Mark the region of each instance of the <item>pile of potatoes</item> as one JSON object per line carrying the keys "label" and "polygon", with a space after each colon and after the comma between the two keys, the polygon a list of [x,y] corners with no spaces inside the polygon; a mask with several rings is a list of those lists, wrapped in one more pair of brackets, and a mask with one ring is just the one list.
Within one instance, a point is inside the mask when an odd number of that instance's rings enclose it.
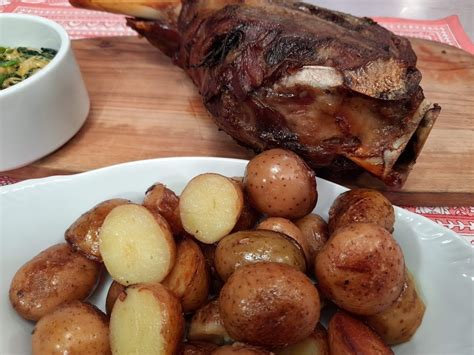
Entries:
{"label": "pile of potatoes", "polygon": [[[318,199],[314,173],[301,158],[289,151],[273,149],[256,156],[248,164],[243,178],[208,173],[194,177],[179,196],[159,182],[148,189],[141,205],[122,199],[105,200],[79,217],[65,233],[66,242],[46,249],[20,268],[12,280],[9,296],[13,307],[23,318],[37,322],[32,336],[33,354],[67,353],[76,354],[184,354],[188,355],[265,354],[289,355],[346,354],[392,354],[389,346],[409,341],[421,323],[425,308],[412,277],[406,268],[402,251],[391,235],[395,219],[392,205],[378,191],[358,189],[343,193],[334,202],[330,210],[328,223],[312,212]],[[86,301],[100,281],[103,269],[113,278],[106,300],[106,314]],[[331,315],[327,329],[320,322],[321,310]]]}

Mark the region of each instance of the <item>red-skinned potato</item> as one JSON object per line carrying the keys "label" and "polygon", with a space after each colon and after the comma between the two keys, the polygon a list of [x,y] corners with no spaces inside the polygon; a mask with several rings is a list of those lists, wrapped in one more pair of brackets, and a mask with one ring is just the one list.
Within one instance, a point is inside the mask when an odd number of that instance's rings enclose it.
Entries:
{"label": "red-skinned potato", "polygon": [[224,326],[231,338],[246,343],[267,348],[274,348],[281,347],[301,341],[312,333],[319,319],[320,307],[318,291],[306,275],[290,266],[278,263],[256,263],[240,267],[229,278],[222,289],[219,297],[220,313]]}
{"label": "red-skinned potato", "polygon": [[172,355],[176,354],[182,341],[184,330],[184,320],[180,303],[172,293],[159,283],[153,284],[140,284],[129,286],[118,297],[113,308],[110,320],[110,340],[112,353],[117,355],[140,354],[149,354]]}
{"label": "red-skinned potato", "polygon": [[161,214],[167,221],[174,235],[180,235],[184,230],[181,222],[179,210],[179,197],[171,190],[161,183],[155,183],[146,191],[142,206],[144,206],[151,211]]}
{"label": "red-skinned potato", "polygon": [[75,300],[83,301],[92,293],[99,280],[101,269],[100,264],[87,258],[81,254],[73,251],[67,243],[61,243],[44,250],[21,267],[14,276],[11,283],[9,293],[10,302],[19,315],[26,319],[36,321],[52,311],[61,304],[67,302]]}
{"label": "red-skinned potato", "polygon": [[206,303],[208,297],[210,280],[209,273],[205,257],[196,242],[188,238],[183,238],[177,242],[176,260],[173,268],[166,278],[161,283],[176,295],[175,296],[181,301],[182,308],[185,313],[193,311]]}
{"label": "red-skinned potato", "polygon": [[219,348],[212,352],[212,355],[273,355],[270,351],[257,347],[245,344],[239,343],[235,343],[231,345],[226,345]]}
{"label": "red-skinned potato", "polygon": [[250,203],[259,211],[273,217],[281,217],[292,219],[303,217],[312,211],[316,205],[317,197],[315,174],[298,155],[290,151],[281,149],[272,149],[263,152],[251,159],[246,168],[244,179],[245,190],[249,198]]}
{"label": "red-skinned potato", "polygon": [[221,345],[229,342],[232,340],[224,327],[220,314],[219,303],[217,299],[210,302],[196,311],[191,320],[188,332],[188,340],[195,341],[204,341]]}
{"label": "red-skinned potato", "polygon": [[328,227],[331,234],[338,228],[343,227],[349,224],[356,222],[374,223],[379,225],[392,233],[395,220],[394,208],[388,199],[378,191],[370,189],[361,189],[355,189],[342,193],[338,197],[333,203],[329,211],[329,218]]}
{"label": "red-skinned potato", "polygon": [[187,341],[182,345],[180,350],[177,355],[208,355],[218,348],[218,345],[211,343],[196,341],[190,341],[192,342]]}
{"label": "red-skinned potato", "polygon": [[88,258],[95,261],[102,262],[102,258],[99,249],[99,232],[105,218],[112,209],[120,205],[130,203],[129,200],[116,198],[104,201],[98,204],[91,209],[80,216],[65,232],[65,238],[74,250],[79,252]]}
{"label": "red-skinned potato", "polygon": [[301,341],[297,343],[276,351],[276,355],[329,355],[329,349],[327,332],[325,328],[319,323],[316,328],[310,336]]}
{"label": "red-skinned potato", "polygon": [[361,315],[372,315],[380,312],[387,308],[398,298],[401,293],[405,278],[405,268],[403,254],[398,244],[387,230],[375,224],[369,223],[355,223],[338,229],[316,256],[315,265],[315,274],[318,281],[318,289],[322,292],[332,301],[340,307],[350,312]]}
{"label": "red-skinned potato", "polygon": [[111,313],[116,300],[121,292],[125,290],[126,287],[115,281],[113,281],[110,286],[106,297],[106,312],[109,317]]}
{"label": "red-skinned potato", "polygon": [[337,312],[331,319],[329,323],[328,332],[329,346],[331,355],[352,355],[356,354],[365,355],[391,355],[395,353],[388,347],[378,335],[368,327],[360,321],[343,312]]}
{"label": "red-skinned potato", "polygon": [[91,354],[106,355],[111,354],[109,338],[109,330],[107,318],[100,310],[90,304],[77,301],[68,302],[63,304],[50,313],[41,318],[34,328],[32,339],[32,355],[57,354]]}
{"label": "red-skinned potato", "polygon": [[315,257],[318,252],[322,248],[329,238],[328,228],[327,224],[322,217],[316,214],[310,214],[295,221],[294,224],[299,228],[309,245],[310,253],[310,267],[312,267],[314,263]]}

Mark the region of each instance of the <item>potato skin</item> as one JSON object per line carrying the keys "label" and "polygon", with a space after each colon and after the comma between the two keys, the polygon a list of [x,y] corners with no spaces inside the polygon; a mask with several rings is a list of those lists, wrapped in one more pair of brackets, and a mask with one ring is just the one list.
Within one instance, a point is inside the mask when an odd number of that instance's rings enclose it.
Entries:
{"label": "potato skin", "polygon": [[396,301],[385,310],[380,313],[365,318],[366,323],[379,334],[379,335],[388,345],[394,345],[409,341],[416,331],[422,322],[425,310],[425,306],[417,291],[415,280],[410,272],[406,269],[406,278],[402,293]]}
{"label": "potato skin", "polygon": [[277,263],[256,263],[243,266],[236,270],[230,277],[222,289],[219,297],[220,313],[225,327],[232,339],[250,344],[267,348],[281,347],[298,342],[312,333],[319,319],[320,313],[319,294],[309,278],[303,273],[288,265]]}
{"label": "potato skin", "polygon": [[44,250],[21,267],[14,276],[11,283],[9,293],[10,302],[19,315],[26,319],[36,321],[53,310],[62,303],[75,300],[83,301],[91,294],[98,282],[101,271],[101,265],[72,250],[68,243],[61,243]]}
{"label": "potato skin", "polygon": [[191,320],[187,336],[188,340],[197,341],[204,341],[220,345],[231,341],[231,339],[224,327],[220,314],[219,303],[217,299],[210,302],[196,311]]}
{"label": "potato skin", "polygon": [[274,354],[264,349],[257,347],[245,344],[239,343],[235,343],[231,345],[226,345],[219,348],[212,352],[212,355],[231,355],[235,354],[240,355],[269,355]]}
{"label": "potato skin", "polygon": [[211,343],[202,342],[198,341],[194,341],[190,342],[186,342],[182,345],[180,350],[177,355],[208,355],[218,348],[218,345]]}
{"label": "potato skin", "polygon": [[113,281],[110,286],[107,294],[106,301],[106,312],[109,317],[111,313],[116,300],[122,291],[124,291],[126,287],[115,281]]}
{"label": "potato skin", "polygon": [[290,219],[299,218],[311,212],[315,207],[317,200],[316,182],[314,173],[300,157],[291,151],[280,149],[272,149],[263,152],[251,159],[246,168],[244,179],[245,190],[251,204],[259,211],[270,216],[277,217],[282,217]]}
{"label": "potato skin", "polygon": [[297,343],[276,351],[276,355],[329,355],[328,335],[326,330],[319,322],[314,331],[310,335],[309,337]]}
{"label": "potato skin", "polygon": [[195,310],[207,302],[209,291],[210,279],[209,270],[207,266],[206,260],[199,246],[192,240],[187,238],[183,238],[176,243],[176,260],[173,268],[166,278],[161,283],[176,295],[175,296],[181,301],[182,308],[184,312],[190,312]]}
{"label": "potato skin", "polygon": [[338,312],[330,319],[328,330],[329,346],[331,355],[351,355],[355,354],[366,355],[364,354],[371,355],[375,354],[380,355],[387,355],[394,354],[392,350],[385,344],[379,336],[368,327],[360,321],[343,312]]}
{"label": "potato skin", "polygon": [[328,226],[322,217],[316,214],[310,214],[293,222],[301,231],[304,237],[309,244],[310,254],[310,267],[313,267],[316,254],[322,249],[322,248],[329,238]]}
{"label": "potato skin", "polygon": [[342,227],[355,222],[375,223],[392,233],[395,220],[394,208],[388,199],[378,191],[369,189],[361,189],[355,189],[342,193],[338,197],[333,203],[329,211],[329,218],[328,227],[331,234],[338,228]]}
{"label": "potato skin", "polygon": [[232,180],[240,187],[244,194],[244,198],[243,207],[240,217],[233,229],[232,232],[233,233],[240,231],[252,229],[261,217],[261,215],[250,203],[248,198],[245,194],[245,188],[243,182],[243,177],[232,177]]}
{"label": "potato skin", "polygon": [[101,226],[109,212],[114,208],[120,205],[131,203],[129,200],[116,198],[104,201],[98,204],[91,209],[80,216],[65,232],[65,240],[71,245],[74,250],[79,252],[88,258],[95,261],[102,262],[102,259],[99,248],[99,235]]}
{"label": "potato skin", "polygon": [[33,354],[43,355],[44,354],[111,354],[109,339],[109,331],[107,318],[102,312],[92,305],[78,301],[73,301],[61,305],[52,312],[46,315],[37,323],[33,332],[32,341],[32,346]]}
{"label": "potato skin", "polygon": [[361,315],[372,315],[380,312],[389,307],[399,296],[402,290],[405,277],[405,268],[403,254],[397,243],[385,229],[375,224],[369,223],[354,223],[345,227],[339,228],[317,255],[315,263],[315,274],[318,281],[318,287],[326,296],[340,307],[350,312]]}
{"label": "potato skin", "polygon": [[179,210],[179,197],[171,190],[161,183],[156,183],[147,189],[143,202],[143,206],[153,212],[161,214],[167,221],[172,231],[173,235],[178,235],[183,233],[184,231],[181,221]]}

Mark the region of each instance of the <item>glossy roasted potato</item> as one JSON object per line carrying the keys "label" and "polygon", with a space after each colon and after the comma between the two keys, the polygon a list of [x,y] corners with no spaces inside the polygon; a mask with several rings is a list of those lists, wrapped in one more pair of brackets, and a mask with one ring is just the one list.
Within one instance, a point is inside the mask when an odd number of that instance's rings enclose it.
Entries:
{"label": "glossy roasted potato", "polygon": [[406,269],[406,278],[402,293],[396,301],[385,310],[380,313],[365,318],[366,323],[389,345],[396,345],[410,340],[421,324],[424,316],[425,308],[423,301],[418,293],[415,281],[411,273]]}
{"label": "glossy roasted potato", "polygon": [[310,214],[295,221],[294,224],[299,228],[303,235],[309,245],[310,255],[310,267],[312,268],[314,264],[315,256],[322,248],[329,238],[328,226],[322,217],[316,214]]}
{"label": "glossy roasted potato", "polygon": [[319,293],[310,280],[305,274],[286,264],[274,263],[256,263],[240,267],[231,275],[222,289],[219,297],[220,313],[224,326],[231,338],[246,343],[267,348],[274,348],[296,343],[304,339],[312,333],[319,319],[320,313]]}
{"label": "glossy roasted potato", "polygon": [[217,242],[232,231],[240,217],[244,206],[244,199],[242,190],[236,182],[231,179],[221,175],[212,173],[195,176],[186,186],[181,194],[179,207],[181,220],[185,231],[190,234],[203,243],[210,244]]}
{"label": "glossy roasted potato", "polygon": [[184,230],[181,221],[179,210],[179,197],[171,190],[161,183],[156,183],[146,190],[143,206],[155,213],[158,213],[164,217],[168,223],[174,235],[180,235]]}
{"label": "glossy roasted potato", "polygon": [[354,318],[343,312],[338,312],[330,320],[328,328],[328,334],[330,353],[332,355],[352,355],[356,354],[361,355],[392,355],[393,351],[388,347],[378,335],[362,322]]}
{"label": "glossy roasted potato", "polygon": [[126,287],[115,281],[113,281],[110,286],[106,297],[106,307],[105,305],[107,315],[111,316],[110,315],[111,313],[116,300],[118,298],[119,294],[123,292],[124,291]]}
{"label": "glossy roasted potato", "polygon": [[174,295],[158,282],[154,284],[138,284],[127,287],[125,291],[120,294],[113,308],[110,320],[110,340],[112,353],[117,355],[144,354],[174,355],[178,350],[181,343],[184,331],[184,320],[180,303]]}
{"label": "glossy roasted potato", "polygon": [[[244,193],[244,202],[242,212],[237,222],[232,231],[233,232],[241,231],[246,230],[253,229],[255,225],[261,217],[261,213],[259,213],[255,208],[254,209],[248,200]],[[243,192],[245,189],[243,182],[243,177],[233,177],[232,180],[237,183]]]}
{"label": "glossy roasted potato", "polygon": [[180,301],[184,312],[194,311],[204,304],[205,304],[208,298],[210,279],[209,272],[205,258],[199,246],[192,240],[188,238],[183,238],[177,242],[176,256],[176,260],[173,268],[166,278],[162,281],[162,285],[169,289]]}
{"label": "glossy roasted potato", "polygon": [[213,244],[208,244],[197,242],[202,251],[209,269],[211,277],[210,278],[210,294],[218,294],[223,285],[223,281],[220,278],[215,267],[215,251],[217,247],[217,243]]}
{"label": "glossy roasted potato", "polygon": [[304,253],[307,265],[309,266],[312,262],[311,260],[312,252],[311,247],[309,242],[302,232],[294,223],[287,219],[279,217],[268,217],[259,223],[256,228],[258,230],[270,230],[284,234],[296,241],[296,242],[302,249]]}
{"label": "glossy roasted potato", "polygon": [[400,296],[405,278],[405,270],[404,259],[401,249],[395,240],[387,230],[375,224],[369,223],[355,223],[338,229],[316,256],[315,265],[315,274],[318,281],[318,288],[331,300],[340,307],[350,312],[360,315],[373,315],[386,309]]}
{"label": "glossy roasted potato", "polygon": [[169,273],[174,266],[176,255],[176,247],[171,230],[163,217],[157,213],[153,213],[141,205],[128,204],[115,207],[105,219],[100,232],[100,252],[107,270],[114,280],[125,286],[138,283],[153,282],[161,282]]}
{"label": "glossy roasted potato", "polygon": [[34,355],[57,354],[89,354],[106,355],[111,354],[109,338],[109,330],[107,317],[98,309],[90,304],[77,301],[63,304],[50,313],[41,318],[34,328],[32,339],[32,352]]}
{"label": "glossy roasted potato", "polygon": [[251,159],[246,168],[244,179],[244,186],[250,202],[258,211],[273,217],[281,217],[291,219],[300,218],[310,213],[315,207],[317,200],[317,195],[315,175],[312,169],[309,168],[302,158],[290,151],[281,149],[272,149],[263,152]]}
{"label": "glossy roasted potato", "polygon": [[329,349],[327,332],[325,328],[319,323],[318,324],[315,330],[305,339],[297,343],[276,351],[276,355],[329,355]]}
{"label": "glossy roasted potato", "polygon": [[177,353],[180,355],[208,355],[218,348],[218,345],[211,343],[202,342],[198,341],[193,341],[189,342],[189,341],[184,343],[181,347],[179,352]]}
{"label": "glossy roasted potato", "polygon": [[203,341],[213,343],[219,345],[232,341],[223,325],[223,323],[220,314],[219,303],[217,299],[216,299],[196,311],[191,320],[187,336],[188,340],[195,341]]}
{"label": "glossy roasted potato", "polygon": [[14,276],[11,283],[9,293],[10,302],[19,315],[26,319],[36,321],[52,311],[62,303],[75,300],[83,301],[92,293],[100,277],[101,265],[72,250],[68,243],[61,243],[44,250],[21,267]]}
{"label": "glossy roasted potato", "polygon": [[245,344],[239,343],[233,343],[235,344],[222,346],[214,351],[211,355],[269,355],[274,354],[264,349],[257,347]]}
{"label": "glossy roasted potato", "polygon": [[257,230],[255,231],[242,231],[231,234],[223,238],[218,244],[215,254],[215,267],[221,279],[226,281],[235,270],[244,265],[261,262],[275,262],[287,264],[303,272],[307,269],[304,255],[302,249],[294,240],[283,234],[267,230]]}
{"label": "glossy roasted potato", "polygon": [[105,218],[112,209],[120,205],[130,203],[129,200],[116,198],[104,201],[98,204],[90,210],[81,215],[65,232],[65,240],[71,245],[74,250],[78,251],[90,259],[96,261],[102,262],[102,258],[99,249],[99,232]]}
{"label": "glossy roasted potato", "polygon": [[355,222],[374,223],[379,225],[392,233],[395,220],[394,208],[390,202],[379,191],[368,189],[361,189],[355,189],[342,193],[338,197],[333,203],[329,211],[329,218],[328,227],[331,234],[337,229]]}

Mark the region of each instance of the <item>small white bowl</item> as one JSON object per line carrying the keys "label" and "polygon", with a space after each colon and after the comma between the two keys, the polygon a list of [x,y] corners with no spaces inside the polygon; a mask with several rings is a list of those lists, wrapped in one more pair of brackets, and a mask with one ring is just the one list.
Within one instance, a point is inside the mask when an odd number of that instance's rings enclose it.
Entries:
{"label": "small white bowl", "polygon": [[71,48],[71,42],[65,30],[55,22],[35,16],[16,14],[0,14],[0,46],[11,47],[51,48],[59,51],[48,65],[29,78],[11,87],[0,91],[0,172],[24,166],[50,153],[65,143],[80,129],[87,117],[90,106],[89,98],[78,66]]}

